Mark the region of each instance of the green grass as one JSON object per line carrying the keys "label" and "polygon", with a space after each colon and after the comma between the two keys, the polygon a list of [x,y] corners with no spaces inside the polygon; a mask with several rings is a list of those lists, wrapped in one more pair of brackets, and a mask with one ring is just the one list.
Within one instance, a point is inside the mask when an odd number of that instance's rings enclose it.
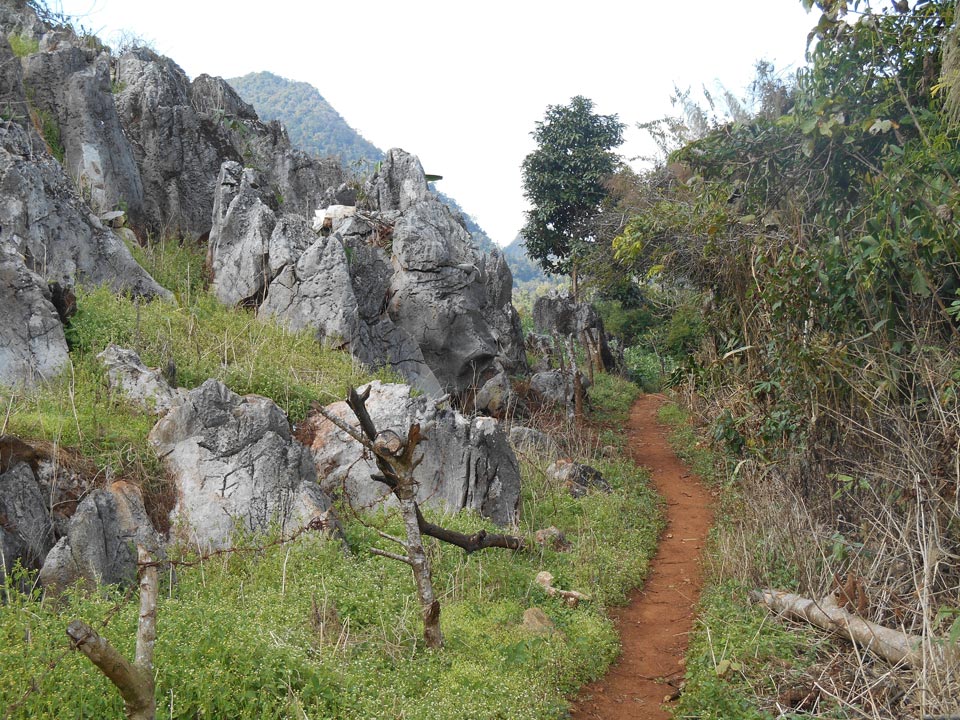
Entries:
{"label": "green grass", "polygon": [[7,37],[14,55],[19,58],[25,57],[39,51],[39,41],[25,34],[14,34]]}
{"label": "green grass", "polygon": [[658,420],[670,428],[669,442],[672,448],[679,458],[692,469],[695,474],[708,484],[715,484],[718,479],[715,463],[717,458],[714,453],[704,440],[698,436],[694,427],[691,423],[691,415],[678,405],[674,403],[667,403],[658,411]]}
{"label": "green grass", "polygon": [[[446,647],[438,652],[423,647],[420,613],[409,567],[368,553],[384,543],[374,528],[402,535],[396,516],[343,514],[348,552],[337,542],[307,535],[290,544],[205,561],[202,565],[162,573],[156,651],[158,718],[393,718],[541,720],[565,717],[568,694],[603,674],[618,652],[618,637],[605,609],[623,601],[645,577],[662,523],[659,504],[643,473],[624,463],[596,464],[615,489],[576,500],[546,479],[542,469],[524,461],[520,534],[556,525],[573,545],[567,553],[535,546],[523,553],[489,550],[468,556],[459,549],[428,540]],[[254,392],[274,398],[295,419],[314,401],[328,402],[371,376],[344,354],[323,350],[308,333],[292,334],[243,310],[222,308],[204,289],[201,250],[169,243],[137,252],[139,262],[175,293],[176,301],[135,301],[104,289],[81,290],[70,332],[72,370],[33,395],[10,395],[5,432],[74,449],[106,475],[124,475],[161,494],[164,475],[144,440],[154,422],[110,390],[96,354],[111,341],[136,350],[150,367],[175,363],[180,384],[189,388],[217,376],[238,392]],[[86,619],[130,657],[137,619],[135,596],[107,589],[91,596],[75,592],[56,602],[25,593],[33,578],[18,574],[0,588],[0,712],[8,718],[117,718],[123,712],[118,694],[87,660],[69,649],[64,629],[73,618]],[[593,398],[598,414],[623,418],[636,389],[615,379],[599,379]],[[534,579],[541,569],[553,573],[555,586],[587,593],[591,599],[575,608],[547,596]],[[550,636],[533,635],[520,627],[525,608],[542,608],[557,626]],[[434,518],[464,533],[494,527],[473,514]],[[326,608],[326,632],[319,629],[313,607]]]}
{"label": "green grass", "polygon": [[597,373],[594,377],[594,383],[588,390],[588,395],[595,411],[591,412],[591,418],[594,422],[622,428],[628,420],[631,406],[641,392],[640,388],[633,382],[612,373]]}
{"label": "green grass", "polygon": [[[560,526],[574,546],[568,553],[539,548],[523,553],[489,550],[471,555],[432,540],[428,542],[446,647],[439,651],[426,650],[421,641],[422,627],[410,570],[404,565],[370,555],[366,549],[382,543],[372,525],[393,533],[403,533],[397,517],[377,515],[347,524],[348,555],[337,542],[312,536],[249,555],[236,554],[179,570],[175,585],[163,573],[156,650],[158,717],[319,718],[543,719],[565,717],[567,693],[602,674],[618,652],[617,633],[604,611],[608,603],[624,601],[630,588],[643,579],[660,525],[655,499],[641,474],[623,465],[603,467],[615,488],[612,494],[596,493],[576,502],[528,466],[524,468],[523,530],[533,530],[546,523]],[[63,603],[39,602],[19,593],[10,581],[0,615],[0,709],[28,696],[9,718],[118,717],[122,713],[118,695],[84,658],[66,651],[65,625],[76,616],[96,625],[116,608],[117,596],[70,595]],[[103,634],[131,656],[137,616],[135,603],[125,597]],[[573,608],[549,596],[533,581],[540,569],[554,573],[556,585],[589,593],[591,600]],[[520,627],[525,608],[540,606],[555,623],[556,631],[548,636],[533,635]],[[441,518],[444,524],[465,531],[492,526],[471,514]],[[329,622],[326,633],[316,627],[314,605]]]}

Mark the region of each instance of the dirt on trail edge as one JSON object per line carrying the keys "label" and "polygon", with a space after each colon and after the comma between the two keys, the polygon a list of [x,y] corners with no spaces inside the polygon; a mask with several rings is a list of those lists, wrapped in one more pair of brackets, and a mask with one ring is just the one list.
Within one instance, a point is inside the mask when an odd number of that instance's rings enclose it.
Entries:
{"label": "dirt on trail edge", "polygon": [[622,654],[616,663],[604,677],[582,689],[570,713],[573,720],[655,720],[672,718],[671,712],[664,709],[665,699],[675,695],[684,671],[683,662],[702,586],[701,555],[713,519],[709,493],[676,456],[667,441],[668,430],[657,423],[657,412],[666,400],[662,395],[643,395],[633,404],[626,432],[626,446],[632,460],[650,470],[653,484],[666,503],[666,524],[644,585],[633,593],[629,605],[611,612],[621,634]]}

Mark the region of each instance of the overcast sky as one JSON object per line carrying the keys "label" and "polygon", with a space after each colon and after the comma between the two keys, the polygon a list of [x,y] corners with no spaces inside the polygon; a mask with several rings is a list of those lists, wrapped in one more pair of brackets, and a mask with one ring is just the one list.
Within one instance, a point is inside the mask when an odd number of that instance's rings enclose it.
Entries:
{"label": "overcast sky", "polygon": [[427,172],[445,176],[437,187],[457,200],[499,244],[508,244],[521,228],[527,203],[523,197],[520,164],[534,146],[530,133],[549,104],[564,104],[577,94],[594,100],[597,112],[616,115],[629,126],[623,155],[649,154],[649,143],[635,124],[671,113],[669,98],[674,86],[715,88],[718,81],[740,94],[752,77],[755,60],[774,60],[778,69],[794,69],[802,64],[807,33],[817,20],[803,11],[800,0],[659,0],[594,0],[590,2],[523,0],[466,3],[449,0],[303,2],[292,0],[246,3],[209,0],[51,0],[107,42],[117,31],[128,30],[150,41],[158,51],[173,58],[192,79],[203,72],[228,78],[262,70],[314,85],[351,126],[380,148],[401,147],[419,156]]}

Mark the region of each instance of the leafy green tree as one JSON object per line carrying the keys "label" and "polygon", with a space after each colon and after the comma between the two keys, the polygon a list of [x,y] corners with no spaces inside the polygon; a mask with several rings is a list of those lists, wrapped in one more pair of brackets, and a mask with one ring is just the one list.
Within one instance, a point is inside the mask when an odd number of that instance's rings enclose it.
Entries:
{"label": "leafy green tree", "polygon": [[525,194],[533,207],[527,214],[527,221],[522,231],[528,253],[546,271],[552,273],[570,273],[575,296],[578,290],[577,279],[581,262],[593,240],[592,225],[602,210],[602,203],[609,193],[604,180],[618,169],[622,161],[613,149],[622,144],[624,126],[615,115],[598,115],[593,112],[593,101],[581,96],[575,96],[568,105],[548,105],[544,120],[538,122],[532,134],[539,147],[526,157],[522,166]]}

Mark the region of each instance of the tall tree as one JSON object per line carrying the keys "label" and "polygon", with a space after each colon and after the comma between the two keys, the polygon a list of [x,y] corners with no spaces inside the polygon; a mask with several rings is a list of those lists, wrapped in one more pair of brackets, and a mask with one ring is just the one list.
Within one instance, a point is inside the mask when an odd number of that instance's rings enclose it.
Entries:
{"label": "tall tree", "polygon": [[579,263],[593,239],[591,230],[594,220],[602,211],[602,204],[608,193],[604,180],[617,169],[621,161],[613,149],[622,144],[624,126],[615,115],[598,115],[593,112],[594,102],[582,96],[575,96],[568,105],[548,105],[544,120],[538,122],[532,134],[539,147],[525,158],[522,167],[525,194],[532,206],[521,234],[525,237],[528,254],[548,273],[570,273],[573,283],[573,293],[577,295]]}

